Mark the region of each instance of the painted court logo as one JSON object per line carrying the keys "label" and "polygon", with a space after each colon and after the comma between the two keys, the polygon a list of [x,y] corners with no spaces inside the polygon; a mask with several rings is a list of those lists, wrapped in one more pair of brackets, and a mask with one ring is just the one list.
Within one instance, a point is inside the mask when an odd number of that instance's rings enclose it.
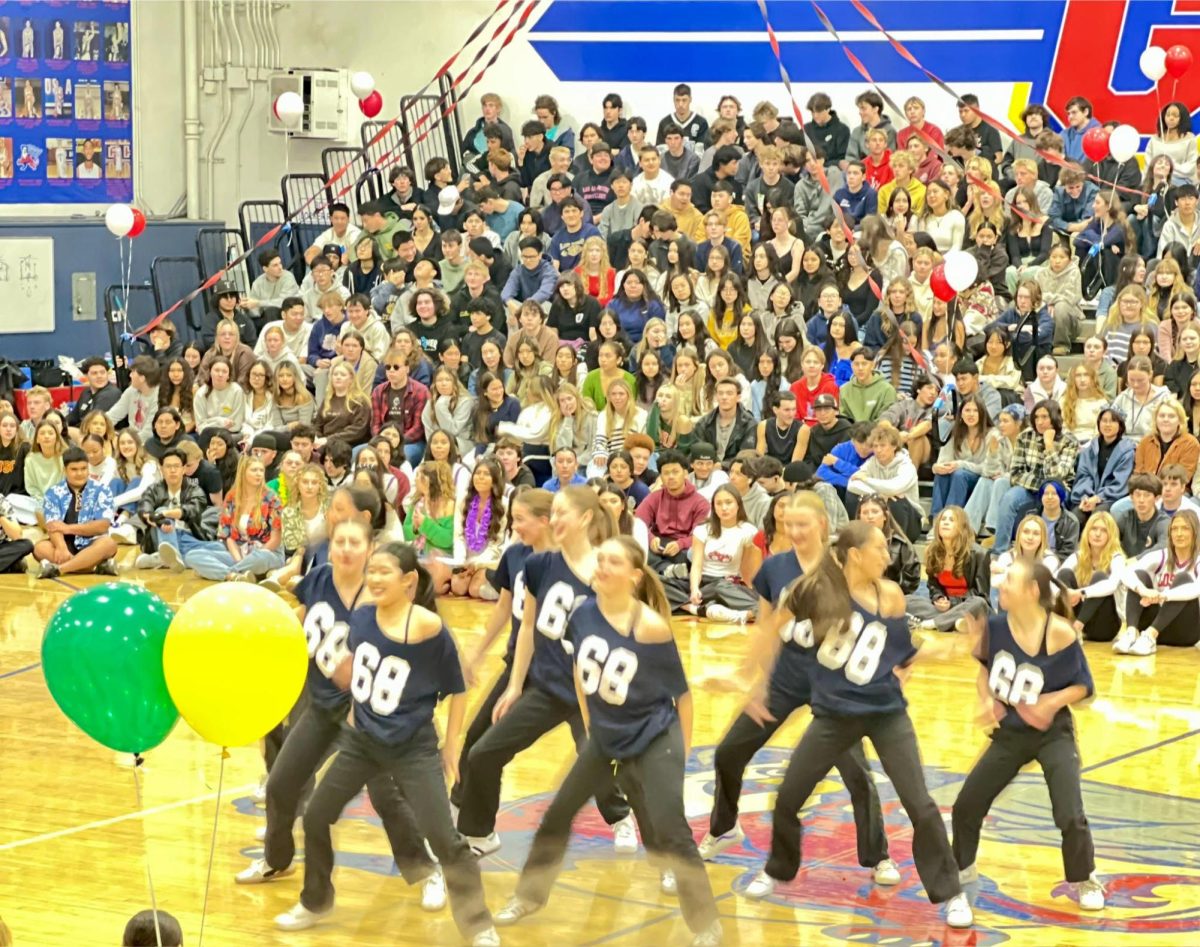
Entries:
{"label": "painted court logo", "polygon": [[[1060,842],[1041,775],[1035,772],[1020,775],[995,804],[986,823],[973,945],[1001,944],[1031,928],[1101,931],[1112,935],[1153,933],[1168,935],[1168,943],[1200,942],[1200,909],[1171,900],[1182,889],[1200,886],[1200,801],[1084,781],[1084,798],[1109,903],[1102,915],[1080,915],[1070,886],[1060,882],[1034,893],[1032,902],[1002,888],[988,873],[988,861],[1038,866],[1040,877],[1061,877]],[[804,868],[795,881],[778,887],[769,902],[787,909],[810,909],[830,919],[820,930],[830,939],[901,946],[928,942],[931,929],[941,925],[928,902],[911,859],[911,829],[891,786],[874,765],[892,856],[901,868],[903,883],[887,889],[873,886],[869,872],[857,864],[854,822],[848,796],[833,770],[804,811]],[[747,836],[745,845],[725,851],[709,869],[718,893],[724,883],[739,892],[763,864],[770,846],[771,806],[791,752],[770,746],[759,752],[747,769],[741,799],[741,824]],[[485,870],[514,871],[520,868],[553,793],[544,793],[503,805],[496,825],[503,844],[499,853],[481,862]],[[564,881],[581,861],[625,861],[613,851],[612,834],[593,804],[580,811],[563,869]],[[703,836],[712,799],[713,747],[700,747],[692,751],[685,788],[686,809],[696,838]],[[382,832],[375,852],[338,850],[338,866],[383,875],[396,874]],[[964,776],[928,766],[925,773],[932,794],[947,817]],[[380,823],[364,794],[347,807],[342,819]],[[263,816],[248,796],[233,803],[242,814]],[[261,855],[260,847],[246,850],[248,857]]]}

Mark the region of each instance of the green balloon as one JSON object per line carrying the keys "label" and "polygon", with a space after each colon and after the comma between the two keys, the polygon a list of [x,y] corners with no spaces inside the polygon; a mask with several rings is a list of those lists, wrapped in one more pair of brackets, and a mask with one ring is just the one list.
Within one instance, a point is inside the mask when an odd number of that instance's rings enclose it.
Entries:
{"label": "green balloon", "polygon": [[161,598],[143,587],[120,581],[93,586],[72,596],[57,609],[47,627],[42,646],[43,671],[51,695],[67,717],[98,743],[121,752],[142,753],[160,744],[178,721],[178,712],[170,696],[164,676],[163,655],[165,637],[174,612]]}

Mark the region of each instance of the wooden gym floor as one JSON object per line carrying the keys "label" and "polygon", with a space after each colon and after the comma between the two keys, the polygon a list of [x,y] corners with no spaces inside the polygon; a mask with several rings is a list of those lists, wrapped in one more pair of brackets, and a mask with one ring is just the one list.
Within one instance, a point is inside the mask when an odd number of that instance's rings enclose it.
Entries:
{"label": "wooden gym floor", "polygon": [[[1102,916],[1082,916],[1063,882],[1058,840],[1040,773],[1032,767],[999,799],[985,828],[979,863],[983,879],[974,932],[949,932],[925,898],[911,861],[909,825],[886,779],[875,765],[894,855],[904,874],[899,888],[877,889],[856,864],[852,816],[835,771],[805,812],[806,869],[768,903],[751,903],[736,895],[766,858],[773,789],[806,722],[804,713],[793,718],[751,765],[742,802],[747,846],[729,851],[708,868],[730,945],[843,944],[1183,945],[1200,943],[1200,792],[1196,778],[1200,736],[1197,690],[1200,653],[1170,648],[1151,658],[1115,658],[1106,645],[1087,646],[1099,697],[1078,717],[1087,809],[1110,905]],[[41,633],[53,611],[73,592],[66,583],[3,575],[0,590],[0,911],[19,947],[115,944],[129,915],[148,906],[147,867],[152,870],[159,905],[182,920],[188,945],[197,945],[221,755],[181,724],[144,765],[144,808],[138,811],[131,767],[75,730],[51,701],[38,664]],[[300,876],[257,887],[236,887],[232,876],[262,849],[253,837],[264,816],[251,797],[263,767],[257,749],[235,749],[226,764],[204,943],[210,945],[439,945],[460,943],[448,913],[424,914],[418,896],[394,874],[384,837],[366,803],[353,805],[336,829],[338,908],[331,921],[303,934],[276,933],[271,919],[299,896]],[[657,876],[641,856],[622,860],[593,807],[581,813],[568,861],[547,910],[503,935],[505,945],[676,945],[689,939],[675,902],[658,894]],[[975,724],[975,669],[966,657],[921,665],[907,687],[931,788],[947,814],[965,774],[985,743]],[[488,902],[496,909],[510,896],[532,832],[573,755],[564,727],[517,759],[506,774],[500,825],[504,848],[484,862]],[[695,748],[687,788],[689,814],[699,839],[711,804],[711,752],[739,708],[737,696],[696,692]],[[740,659],[744,636],[710,637],[719,626],[685,620],[676,624],[679,646],[693,680],[725,673]],[[464,646],[478,635],[488,606],[447,599],[443,612]],[[148,587],[177,604],[205,583],[159,572],[143,576]],[[81,588],[100,580],[80,576],[67,581]]]}

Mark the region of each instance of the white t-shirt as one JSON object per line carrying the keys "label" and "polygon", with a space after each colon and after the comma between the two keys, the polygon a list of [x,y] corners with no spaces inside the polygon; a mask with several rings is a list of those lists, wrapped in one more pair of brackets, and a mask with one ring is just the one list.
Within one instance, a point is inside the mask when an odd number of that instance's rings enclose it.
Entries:
{"label": "white t-shirt", "polygon": [[354,223],[349,223],[343,236],[336,235],[332,227],[328,228],[317,237],[312,246],[318,248],[322,248],[328,244],[343,246],[348,254],[363,232]]}
{"label": "white t-shirt", "polygon": [[753,542],[757,530],[750,522],[743,522],[731,528],[722,528],[720,537],[710,538],[708,524],[703,522],[693,531],[693,539],[704,543],[703,576],[707,578],[726,578],[740,575],[741,558],[745,547]]}

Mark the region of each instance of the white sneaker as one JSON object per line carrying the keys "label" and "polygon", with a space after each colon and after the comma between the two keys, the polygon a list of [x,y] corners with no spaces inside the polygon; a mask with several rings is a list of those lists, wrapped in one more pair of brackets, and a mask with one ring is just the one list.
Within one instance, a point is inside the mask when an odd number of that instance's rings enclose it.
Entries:
{"label": "white sneaker", "polygon": [[501,846],[501,842],[497,833],[494,831],[487,836],[481,837],[465,837],[465,839],[477,858],[485,857],[499,850]]}
{"label": "white sneaker", "polygon": [[185,568],[184,562],[177,548],[172,544],[168,542],[162,542],[159,547],[158,554],[162,565],[172,572],[183,572]]}
{"label": "white sneaker", "polygon": [[1156,638],[1143,631],[1138,634],[1137,638],[1132,645],[1127,653],[1131,655],[1140,656],[1146,656],[1154,654],[1157,649]]}
{"label": "white sneaker", "polygon": [[139,542],[136,530],[131,523],[126,522],[118,526],[110,528],[109,533],[114,539],[120,543],[128,545],[135,545]]}
{"label": "white sneaker", "polygon": [[266,788],[267,776],[264,774],[260,779],[259,783],[253,794],[253,800],[257,805],[265,804],[266,800]]}
{"label": "white sneaker", "polygon": [[282,591],[282,586],[274,576],[274,573],[270,573],[258,582],[259,586],[273,592],[278,593]]}
{"label": "white sneaker", "polygon": [[446,885],[444,875],[439,865],[433,873],[424,880],[422,891],[421,906],[423,910],[431,912],[441,911],[445,906],[447,901]]}
{"label": "white sneaker", "polygon": [[773,893],[777,884],[776,880],[769,876],[764,870],[759,872],[747,886],[744,892],[744,896],[749,899],[758,900],[768,897]]}
{"label": "white sneaker", "polygon": [[729,608],[720,604],[715,603],[707,606],[705,612],[705,617],[712,620],[738,625],[745,625],[749,617],[748,611]]}
{"label": "white sneaker", "polygon": [[157,553],[146,554],[142,553],[136,557],[134,565],[137,570],[150,570],[162,568],[163,564],[160,557]]}
{"label": "white sneaker", "polygon": [[287,931],[305,930],[314,926],[333,912],[332,907],[322,912],[313,912],[304,907],[301,903],[298,903],[289,910],[275,917],[275,923],[278,928]]}
{"label": "white sneaker", "polygon": [[495,928],[491,927],[474,935],[471,943],[473,947],[501,947],[501,940],[499,935]]}
{"label": "white sneaker", "polygon": [[277,880],[289,876],[295,872],[295,868],[292,864],[282,870],[271,869],[264,858],[252,860],[251,865],[235,876],[236,883],[241,885],[258,884]]}
{"label": "white sneaker", "polygon": [[707,832],[698,846],[699,856],[705,861],[711,861],[727,849],[742,844],[745,840],[745,835],[738,822],[733,830],[716,838]]}
{"label": "white sneaker", "polygon": [[945,914],[946,922],[949,927],[961,929],[973,926],[974,921],[973,912],[966,894],[961,893],[951,898],[947,903]]}
{"label": "white sneaker", "polygon": [[892,859],[886,859],[875,866],[873,870],[874,883],[881,886],[891,886],[898,885],[901,881],[901,875],[897,865]]}
{"label": "white sneaker", "polygon": [[267,831],[267,827],[265,823],[255,829],[255,839],[259,842],[265,842]]}
{"label": "white sneaker", "polygon": [[639,843],[634,816],[630,814],[612,826],[614,837],[614,849],[617,854],[628,855],[638,853]]}
{"label": "white sneaker", "polygon": [[708,928],[695,935],[691,943],[691,947],[717,947],[723,942],[723,932],[720,920],[715,920]]}
{"label": "white sneaker", "polygon": [[1113,640],[1111,646],[1113,651],[1119,654],[1129,654],[1131,648],[1138,638],[1138,629],[1126,625]]}
{"label": "white sneaker", "polygon": [[1091,877],[1090,879],[1075,886],[1077,892],[1079,905],[1082,911],[1102,911],[1105,907],[1105,897],[1106,893],[1101,883]]}
{"label": "white sneaker", "polygon": [[523,900],[518,897],[514,896],[509,901],[500,911],[496,912],[493,917],[495,924],[499,926],[510,926],[524,918],[537,912],[542,907]]}
{"label": "white sneaker", "polygon": [[677,896],[678,892],[676,878],[672,869],[666,869],[660,872],[660,891],[664,894],[670,896]]}

